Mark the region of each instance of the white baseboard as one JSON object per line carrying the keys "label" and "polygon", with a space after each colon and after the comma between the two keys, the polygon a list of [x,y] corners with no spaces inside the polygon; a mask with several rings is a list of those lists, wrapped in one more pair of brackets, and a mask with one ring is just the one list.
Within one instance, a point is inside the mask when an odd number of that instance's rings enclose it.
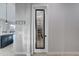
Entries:
{"label": "white baseboard", "polygon": [[[45,53],[43,52],[40,54],[45,54],[47,56],[79,56],[79,52],[49,52]],[[16,55],[26,55],[26,53],[24,52],[16,52]],[[38,52],[38,54],[39,54],[39,53]],[[27,56],[28,56],[28,55],[27,54]],[[30,55],[29,54],[29,56],[30,56]]]}
{"label": "white baseboard", "polygon": [[79,56],[79,52],[48,52],[47,55],[52,56]]}
{"label": "white baseboard", "polygon": [[15,55],[26,55],[26,52],[16,52]]}

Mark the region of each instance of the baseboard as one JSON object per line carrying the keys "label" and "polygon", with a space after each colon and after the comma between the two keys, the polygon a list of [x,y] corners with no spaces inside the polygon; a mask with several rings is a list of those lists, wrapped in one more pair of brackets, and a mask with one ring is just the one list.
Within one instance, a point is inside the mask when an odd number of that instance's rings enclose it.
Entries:
{"label": "baseboard", "polygon": [[26,52],[17,52],[16,51],[15,56],[26,56]]}
{"label": "baseboard", "polygon": [[79,52],[48,52],[47,55],[50,56],[79,56]]}
{"label": "baseboard", "polygon": [[[45,53],[47,52],[43,52],[41,53],[34,53],[34,54],[39,55],[43,55],[46,56],[44,55],[49,56],[79,56],[79,52],[49,52]],[[26,56],[26,53],[24,52],[16,52],[15,56]]]}

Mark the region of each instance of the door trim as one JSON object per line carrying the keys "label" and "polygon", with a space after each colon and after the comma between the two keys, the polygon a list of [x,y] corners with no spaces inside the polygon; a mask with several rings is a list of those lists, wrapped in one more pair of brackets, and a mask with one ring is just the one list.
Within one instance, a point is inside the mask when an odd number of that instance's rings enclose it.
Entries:
{"label": "door trim", "polygon": [[34,10],[37,9],[41,8],[39,9],[45,9],[45,15],[46,13],[45,18],[45,35],[47,35],[46,39],[45,40],[45,49],[41,50],[38,49],[37,52],[48,52],[48,26],[47,13],[47,6],[46,5],[42,6],[44,5],[32,5],[32,17],[31,30],[31,54],[35,53],[34,52],[34,47],[35,43],[34,45],[35,41],[34,42],[35,38],[35,28],[34,30],[35,26],[35,14]]}

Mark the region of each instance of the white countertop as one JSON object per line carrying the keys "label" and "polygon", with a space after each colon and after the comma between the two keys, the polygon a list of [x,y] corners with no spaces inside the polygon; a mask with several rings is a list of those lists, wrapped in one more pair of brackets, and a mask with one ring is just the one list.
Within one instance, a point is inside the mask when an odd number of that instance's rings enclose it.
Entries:
{"label": "white countertop", "polygon": [[0,34],[0,36],[5,35],[14,34],[12,33],[3,33],[5,34]]}

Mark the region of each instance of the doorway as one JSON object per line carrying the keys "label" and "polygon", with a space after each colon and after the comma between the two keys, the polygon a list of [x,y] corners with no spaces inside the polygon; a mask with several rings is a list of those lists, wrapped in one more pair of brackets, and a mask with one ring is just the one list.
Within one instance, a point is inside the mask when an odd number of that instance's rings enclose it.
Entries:
{"label": "doorway", "polygon": [[31,34],[32,32],[31,37],[32,41],[31,39],[31,43],[32,51],[31,49],[32,53],[32,54],[37,53],[41,53],[46,52],[44,53],[48,52],[48,27],[47,14],[47,6],[33,5],[32,8],[32,22],[31,29],[32,27]]}

